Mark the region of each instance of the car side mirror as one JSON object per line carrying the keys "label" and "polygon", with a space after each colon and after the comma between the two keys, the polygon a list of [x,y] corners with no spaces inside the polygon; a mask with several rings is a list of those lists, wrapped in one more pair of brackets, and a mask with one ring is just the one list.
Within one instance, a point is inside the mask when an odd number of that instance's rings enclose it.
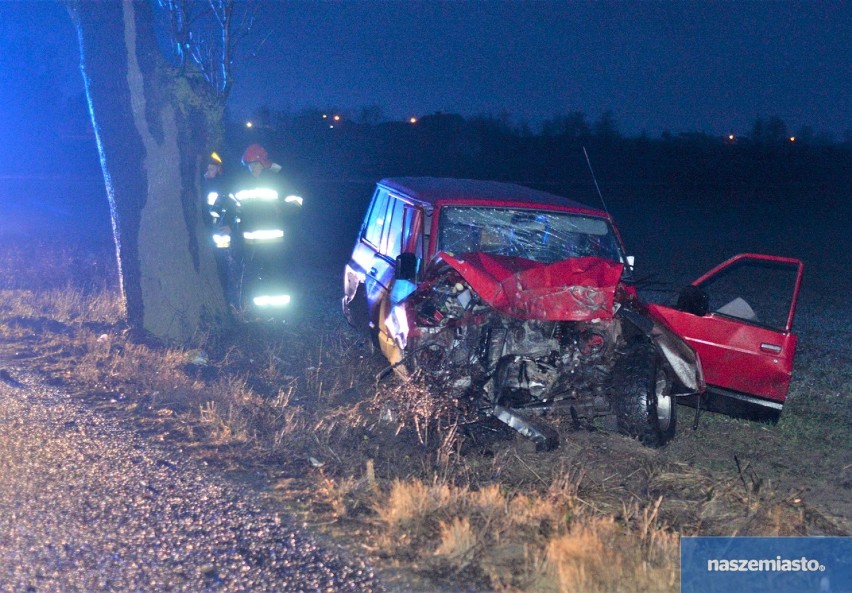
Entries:
{"label": "car side mirror", "polygon": [[704,289],[694,285],[690,285],[683,288],[679,294],[676,309],[699,316],[703,316],[707,314],[709,310],[709,295]]}
{"label": "car side mirror", "polygon": [[415,281],[418,267],[418,259],[414,253],[406,252],[397,256],[396,261],[396,279],[402,280]]}

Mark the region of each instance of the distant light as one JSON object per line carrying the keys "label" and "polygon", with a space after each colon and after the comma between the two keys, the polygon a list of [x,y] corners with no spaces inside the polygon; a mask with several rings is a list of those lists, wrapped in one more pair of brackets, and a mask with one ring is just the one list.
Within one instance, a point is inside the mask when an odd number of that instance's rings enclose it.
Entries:
{"label": "distant light", "polygon": [[332,123],[330,126],[329,124],[329,129],[333,129],[334,127],[334,126]]}
{"label": "distant light", "polygon": [[729,140],[732,141],[735,139],[735,135],[733,134],[729,134],[728,137]]}
{"label": "distant light", "polygon": [[247,128],[252,128],[253,126],[253,122],[249,121],[247,121],[245,125],[246,125]]}
{"label": "distant light", "polygon": [[285,203],[295,203],[299,205],[300,206],[302,206],[303,202],[303,198],[301,196],[295,195],[288,195],[285,199]]}
{"label": "distant light", "polygon": [[328,117],[328,115],[326,114],[322,114],[322,118],[325,119],[329,118]]}
{"label": "distant light", "polygon": [[796,137],[795,136],[791,136],[789,139],[789,140],[791,143],[796,141]]}
{"label": "distant light", "polygon": [[334,115],[333,119],[335,120],[333,121],[339,121],[341,120],[341,116],[339,115]]}
{"label": "distant light", "polygon": [[412,117],[409,119],[409,123],[412,124],[416,124],[418,120],[417,119],[416,117]]}

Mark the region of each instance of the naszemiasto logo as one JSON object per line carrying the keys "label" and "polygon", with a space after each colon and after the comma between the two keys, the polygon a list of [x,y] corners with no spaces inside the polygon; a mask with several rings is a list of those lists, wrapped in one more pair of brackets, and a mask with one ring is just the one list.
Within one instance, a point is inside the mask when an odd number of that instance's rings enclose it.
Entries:
{"label": "naszemiasto logo", "polygon": [[707,559],[707,572],[821,572],[826,570],[825,566],[817,560],[804,557],[790,559],[777,556],[773,559]]}

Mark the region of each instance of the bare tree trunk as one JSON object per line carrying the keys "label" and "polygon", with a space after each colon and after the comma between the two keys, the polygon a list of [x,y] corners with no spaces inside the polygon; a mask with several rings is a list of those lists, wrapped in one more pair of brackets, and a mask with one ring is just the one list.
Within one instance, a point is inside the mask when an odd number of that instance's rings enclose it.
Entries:
{"label": "bare tree trunk", "polygon": [[130,328],[171,343],[186,343],[209,323],[215,323],[225,315],[226,305],[202,221],[198,185],[209,135],[218,132],[210,129],[212,104],[165,64],[158,50],[153,10],[148,1],[95,2],[84,0],[66,0],[78,31],[82,69],[110,207],[122,289]]}

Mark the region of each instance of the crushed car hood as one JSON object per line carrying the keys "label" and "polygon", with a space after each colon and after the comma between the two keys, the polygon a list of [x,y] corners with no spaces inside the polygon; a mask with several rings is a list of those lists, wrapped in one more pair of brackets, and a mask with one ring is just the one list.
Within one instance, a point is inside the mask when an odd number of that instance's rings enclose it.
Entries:
{"label": "crushed car hood", "polygon": [[579,257],[546,264],[522,258],[486,254],[481,252],[465,254],[458,257],[442,251],[438,256],[458,272],[483,301],[498,311],[521,320],[583,321],[612,318],[615,295],[624,264],[596,257]]}

